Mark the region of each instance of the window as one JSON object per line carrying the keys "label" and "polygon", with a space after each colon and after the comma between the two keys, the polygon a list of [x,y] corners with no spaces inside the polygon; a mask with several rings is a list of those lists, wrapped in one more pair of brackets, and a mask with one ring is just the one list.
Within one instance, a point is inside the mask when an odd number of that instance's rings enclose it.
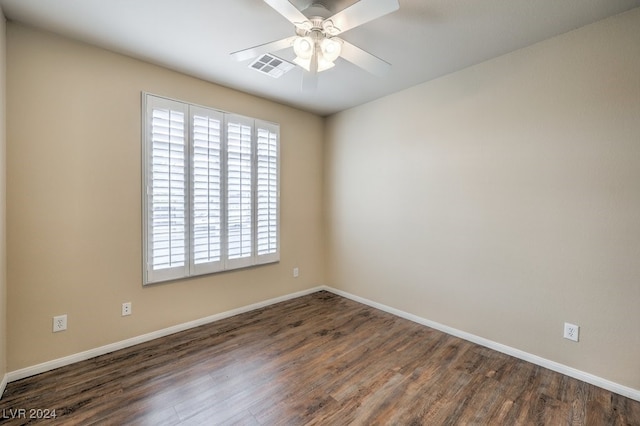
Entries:
{"label": "window", "polygon": [[144,280],[146,284],[279,261],[279,125],[155,96],[144,93],[143,180]]}

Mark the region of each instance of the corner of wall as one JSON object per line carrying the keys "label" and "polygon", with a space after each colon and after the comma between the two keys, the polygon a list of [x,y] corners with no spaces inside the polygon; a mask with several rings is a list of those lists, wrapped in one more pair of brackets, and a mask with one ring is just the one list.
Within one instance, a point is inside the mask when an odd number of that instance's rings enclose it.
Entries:
{"label": "corner of wall", "polygon": [[6,30],[4,14],[0,7],[0,398],[1,398],[7,383],[6,342],[6,307],[7,303],[6,296],[6,218],[6,187],[5,183],[6,169],[5,153],[6,151],[6,125],[5,114],[6,82],[5,78],[6,62]]}

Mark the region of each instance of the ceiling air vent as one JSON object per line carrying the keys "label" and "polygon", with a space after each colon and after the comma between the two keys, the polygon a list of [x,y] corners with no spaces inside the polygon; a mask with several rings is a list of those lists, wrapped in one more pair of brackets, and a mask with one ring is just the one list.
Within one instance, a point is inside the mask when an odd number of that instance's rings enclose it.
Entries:
{"label": "ceiling air vent", "polygon": [[278,78],[295,67],[295,65],[282,59],[269,54],[265,54],[260,56],[248,66],[261,73],[266,74],[274,78]]}

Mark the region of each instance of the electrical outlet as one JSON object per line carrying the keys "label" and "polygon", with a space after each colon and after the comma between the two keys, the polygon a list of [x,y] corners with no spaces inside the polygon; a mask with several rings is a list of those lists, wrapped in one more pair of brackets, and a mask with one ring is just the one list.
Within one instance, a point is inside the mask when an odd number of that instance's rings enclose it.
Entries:
{"label": "electrical outlet", "polygon": [[293,277],[296,278],[299,276],[299,269],[300,268],[296,267],[294,268],[293,269]]}
{"label": "electrical outlet", "polygon": [[568,323],[564,323],[564,338],[577,342],[578,342],[579,338],[579,326],[577,325],[572,324]]}
{"label": "electrical outlet", "polygon": [[67,315],[65,314],[66,315],[54,316],[53,319],[53,332],[58,332],[63,331],[67,329]]}
{"label": "electrical outlet", "polygon": [[132,314],[132,303],[130,302],[124,302],[126,303],[122,303],[122,316],[127,316]]}

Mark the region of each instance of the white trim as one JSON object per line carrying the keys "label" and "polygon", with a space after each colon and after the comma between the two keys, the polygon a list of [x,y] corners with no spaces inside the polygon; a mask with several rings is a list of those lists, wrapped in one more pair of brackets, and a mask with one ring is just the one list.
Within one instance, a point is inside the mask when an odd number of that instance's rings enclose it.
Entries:
{"label": "white trim", "polygon": [[0,398],[1,400],[8,383],[8,374],[5,374],[0,382]]}
{"label": "white trim", "polygon": [[278,303],[324,290],[323,286],[308,289],[248,305],[196,320],[180,324],[170,327],[110,344],[32,366],[9,372],[5,377],[5,381],[11,382],[58,368],[132,346],[203,325]]}
{"label": "white trim", "polygon": [[596,386],[640,402],[640,390],[625,386],[557,362],[478,336],[441,324],[365,298],[323,285],[323,289],[335,294],[420,324],[480,345],[551,370]]}
{"label": "white trim", "polygon": [[7,382],[11,382],[121,349],[179,332],[278,303],[324,290],[411,321],[443,332],[534,364],[599,387],[640,402],[640,390],[628,387],[594,375],[529,353],[518,349],[489,340],[406,312],[356,295],[324,285],[322,285],[231,310],[128,339],[79,353],[7,373],[0,385],[0,390],[4,391]]}

